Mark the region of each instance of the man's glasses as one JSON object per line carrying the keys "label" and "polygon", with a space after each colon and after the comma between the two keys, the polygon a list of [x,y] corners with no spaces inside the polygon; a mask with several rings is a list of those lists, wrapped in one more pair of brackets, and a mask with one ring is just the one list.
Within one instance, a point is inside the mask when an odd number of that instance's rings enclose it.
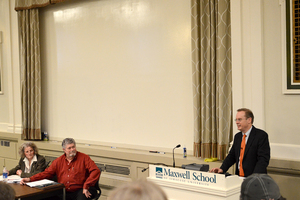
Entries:
{"label": "man's glasses", "polygon": [[243,118],[239,118],[234,120],[237,122],[241,122],[243,119]]}

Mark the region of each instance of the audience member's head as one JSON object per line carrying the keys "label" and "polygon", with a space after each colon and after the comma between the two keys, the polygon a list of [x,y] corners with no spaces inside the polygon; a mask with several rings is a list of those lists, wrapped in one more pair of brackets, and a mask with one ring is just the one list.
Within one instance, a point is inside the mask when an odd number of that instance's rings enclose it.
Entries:
{"label": "audience member's head", "polygon": [[9,185],[3,182],[0,182],[0,200],[14,200],[15,198],[15,192],[13,188]]}
{"label": "audience member's head", "polygon": [[269,176],[266,174],[251,174],[253,175],[247,177],[243,182],[241,186],[241,189],[240,200],[282,200],[286,199],[281,196],[279,188],[275,181]]}
{"label": "audience member's head", "polygon": [[112,192],[109,197],[108,200],[167,200],[167,196],[166,195],[160,187],[156,184],[150,181],[144,180],[137,180],[139,181],[134,181],[127,184],[121,186],[117,188],[113,191]]}

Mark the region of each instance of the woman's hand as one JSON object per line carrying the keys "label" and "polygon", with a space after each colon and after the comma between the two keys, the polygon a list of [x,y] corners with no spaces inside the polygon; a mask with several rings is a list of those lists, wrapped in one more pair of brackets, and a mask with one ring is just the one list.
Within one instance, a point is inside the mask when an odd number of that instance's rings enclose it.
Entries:
{"label": "woman's hand", "polygon": [[22,170],[17,170],[16,174],[20,176],[21,176],[22,172]]}

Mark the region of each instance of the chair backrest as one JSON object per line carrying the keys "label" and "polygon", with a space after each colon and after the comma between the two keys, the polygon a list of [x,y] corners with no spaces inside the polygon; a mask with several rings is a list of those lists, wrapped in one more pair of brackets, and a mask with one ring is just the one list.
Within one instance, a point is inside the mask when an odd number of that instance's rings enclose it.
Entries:
{"label": "chair backrest", "polygon": [[99,182],[100,176],[94,187],[95,187],[97,191],[97,195],[91,200],[98,200],[101,195],[101,190],[99,186]]}
{"label": "chair backrest", "polygon": [[47,168],[51,165],[52,161],[50,159],[46,164],[46,168]]}
{"label": "chair backrest", "polygon": [[[52,164],[53,160],[57,159],[54,157],[45,156],[47,164],[46,163],[46,168],[47,168]],[[56,175],[51,179],[56,182],[57,182],[57,175]]]}

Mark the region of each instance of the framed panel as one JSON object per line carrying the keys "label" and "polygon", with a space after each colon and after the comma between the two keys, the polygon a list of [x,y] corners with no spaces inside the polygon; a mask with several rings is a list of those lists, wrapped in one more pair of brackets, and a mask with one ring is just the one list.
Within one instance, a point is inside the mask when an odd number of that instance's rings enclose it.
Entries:
{"label": "framed panel", "polygon": [[283,76],[283,94],[300,94],[300,0],[281,0],[282,18],[282,27],[283,33],[282,31],[283,38],[282,42],[283,54],[282,68]]}
{"label": "framed panel", "polygon": [[3,94],[3,88],[2,79],[3,81],[2,74],[2,31],[0,31],[0,94]]}

